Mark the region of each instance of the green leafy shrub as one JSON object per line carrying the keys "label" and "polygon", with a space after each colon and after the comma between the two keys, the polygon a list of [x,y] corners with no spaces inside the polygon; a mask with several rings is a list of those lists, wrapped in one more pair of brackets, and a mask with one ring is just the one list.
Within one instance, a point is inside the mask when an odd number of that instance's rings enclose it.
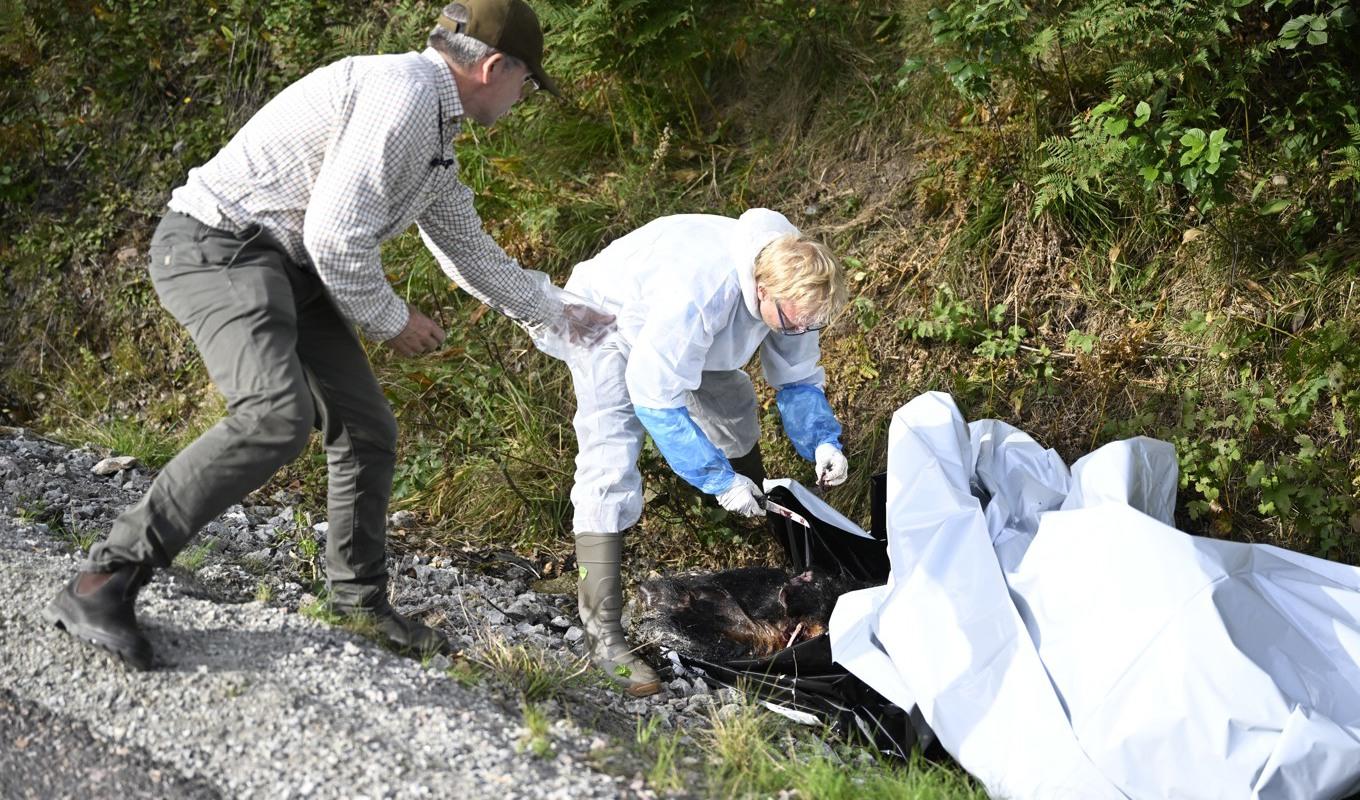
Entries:
{"label": "green leafy shrub", "polygon": [[1068,130],[1048,133],[1035,160],[1035,214],[1051,208],[1089,221],[1106,216],[1097,209],[1136,211],[1169,199],[1158,188],[1170,190],[1170,198],[1207,212],[1226,198],[1254,124],[1278,135],[1307,140],[1309,153],[1336,147],[1349,123],[1356,122],[1356,16],[1349,0],[1316,3],[1234,0],[1189,4],[1169,0],[1147,3],[1102,0],[1057,6],[1039,6],[998,0],[986,3],[956,2],[930,12],[935,40],[949,46],[943,68],[963,97],[985,104],[1019,93],[1036,109],[1042,133],[1069,112]]}

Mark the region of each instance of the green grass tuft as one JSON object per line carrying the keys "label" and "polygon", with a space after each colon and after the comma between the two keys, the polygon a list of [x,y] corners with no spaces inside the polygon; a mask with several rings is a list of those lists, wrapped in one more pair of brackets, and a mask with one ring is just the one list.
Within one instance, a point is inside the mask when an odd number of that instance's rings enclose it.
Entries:
{"label": "green grass tuft", "polygon": [[528,752],[541,759],[551,758],[554,749],[552,740],[549,734],[551,724],[545,712],[540,706],[530,702],[526,702],[521,706],[523,723],[525,730],[518,743],[520,749]]}
{"label": "green grass tuft", "polygon": [[257,582],[253,597],[256,602],[267,603],[273,599],[274,595],[274,590],[271,584],[265,580],[261,580]]}
{"label": "green grass tuft", "polygon": [[447,671],[446,675],[464,688],[471,688],[483,685],[488,675],[488,670],[466,658],[459,658],[453,662]]}
{"label": "green grass tuft", "polygon": [[659,718],[653,716],[644,723],[640,717],[636,724],[635,742],[649,763],[647,774],[647,785],[654,790],[662,792],[679,791],[685,787],[685,779],[679,763],[685,751],[681,731],[662,732]]}
{"label": "green grass tuft", "polygon": [[205,565],[210,557],[216,550],[211,542],[202,542],[185,548],[174,558],[173,565],[190,573],[195,573]]}
{"label": "green grass tuft", "polygon": [[710,718],[710,728],[699,735],[700,749],[706,754],[711,795],[727,797],[766,797],[794,791],[799,796],[843,800],[906,798],[913,800],[958,800],[987,797],[983,789],[957,768],[932,765],[915,756],[907,765],[878,755],[859,745],[844,745],[829,730],[816,731],[794,726],[748,699],[739,704],[717,709]]}
{"label": "green grass tuft", "polygon": [[566,688],[581,680],[586,671],[586,667],[574,664],[565,664],[550,653],[516,643],[511,643],[499,637],[492,636],[483,638],[464,658],[484,669],[499,682],[514,689],[524,703],[532,705],[561,695]]}

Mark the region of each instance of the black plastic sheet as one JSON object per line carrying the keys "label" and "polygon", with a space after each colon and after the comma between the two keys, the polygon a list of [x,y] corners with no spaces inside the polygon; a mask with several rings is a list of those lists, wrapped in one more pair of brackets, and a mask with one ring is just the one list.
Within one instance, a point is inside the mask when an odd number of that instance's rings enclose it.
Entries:
{"label": "black plastic sheet", "polygon": [[[861,739],[882,752],[906,759],[914,748],[933,758],[944,754],[916,708],[905,710],[891,703],[833,660],[829,636],[823,634],[766,657],[715,662],[676,653],[684,667],[698,671],[714,681],[750,692],[772,706],[821,720],[846,737]],[[774,487],[767,494],[767,524],[770,532],[782,546],[793,569],[798,572],[814,568],[871,585],[886,583],[889,567],[881,509],[883,479],[882,475],[875,477],[872,540],[836,527],[815,515],[786,488]]]}

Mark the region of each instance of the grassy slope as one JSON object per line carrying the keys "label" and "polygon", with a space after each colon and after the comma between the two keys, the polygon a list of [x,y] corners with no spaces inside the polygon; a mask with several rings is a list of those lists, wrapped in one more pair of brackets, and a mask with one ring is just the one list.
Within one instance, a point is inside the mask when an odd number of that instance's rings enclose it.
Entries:
{"label": "grassy slope", "polygon": [[[830,499],[863,518],[867,474],[881,468],[891,410],[922,390],[951,390],[968,417],[1002,416],[1071,459],[1114,437],[1141,433],[1171,438],[1182,450],[1187,528],[1214,535],[1278,543],[1354,562],[1356,450],[1335,420],[1339,391],[1353,386],[1353,372],[1323,386],[1287,426],[1247,420],[1243,404],[1327,376],[1335,355],[1320,332],[1331,319],[1345,335],[1355,325],[1353,270],[1311,271],[1303,259],[1280,270],[1253,257],[1254,241],[1272,234],[1260,221],[1225,210],[1209,221],[1159,219],[1082,235],[1052,216],[1032,217],[1033,187],[1015,178],[1041,145],[1035,108],[1020,102],[979,111],[958,99],[935,67],[899,75],[903,56],[932,56],[923,4],[852,7],[826,6],[828,21],[795,32],[759,29],[720,48],[679,35],[687,20],[660,20],[674,36],[614,62],[581,21],[559,23],[559,64],[579,79],[569,107],[538,102],[495,130],[472,130],[460,144],[466,178],[479,189],[488,226],[512,253],[562,279],[574,261],[657,214],[698,210],[732,213],[756,204],[777,208],[846,255],[857,300],[825,337],[830,396],[844,417],[855,478]],[[161,461],[222,410],[184,337],[158,308],[141,270],[141,254],[165,192],[275,87],[236,56],[208,113],[190,114],[181,100],[168,118],[143,103],[108,113],[107,127],[139,132],[147,147],[108,144],[73,161],[89,204],[62,206],[62,188],[51,184],[30,201],[31,225],[4,244],[12,314],[5,334],[23,344],[8,354],[3,393],[13,416]],[[453,335],[438,356],[403,363],[374,348],[374,360],[404,425],[399,504],[427,513],[431,543],[508,542],[526,550],[569,551],[570,393],[563,368],[532,351],[514,326],[482,312],[446,282],[412,234],[388,244],[385,262],[399,289],[443,319]],[[732,563],[768,555],[669,477],[656,452],[643,456],[654,496],[638,563]],[[285,75],[348,47],[400,49],[425,23],[404,3],[389,11],[361,8],[343,40],[288,52],[295,60],[265,65]],[[1296,504],[1262,512],[1263,494],[1246,465],[1257,459],[1298,468],[1284,478]],[[299,487],[319,508],[324,468],[315,449],[271,486]],[[764,441],[774,471],[807,477],[770,415]],[[1298,508],[1310,493],[1333,503],[1300,523]],[[695,58],[666,61],[660,51],[695,47]],[[118,169],[145,161],[131,186]],[[1270,168],[1258,163],[1241,180]]]}

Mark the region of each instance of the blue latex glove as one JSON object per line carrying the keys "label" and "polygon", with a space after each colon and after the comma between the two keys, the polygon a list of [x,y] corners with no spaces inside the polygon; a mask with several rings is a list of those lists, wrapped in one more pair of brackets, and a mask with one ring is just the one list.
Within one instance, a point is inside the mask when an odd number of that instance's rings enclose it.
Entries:
{"label": "blue latex glove", "polygon": [[635,413],[655,442],[673,471],[689,483],[707,494],[719,495],[731,487],[736,475],[728,459],[707,437],[693,421],[686,408],[651,409],[635,405]]}
{"label": "blue latex glove", "polygon": [[799,455],[810,462],[816,462],[816,452],[819,445],[828,444],[840,450],[841,425],[836,419],[823,391],[816,386],[808,384],[793,384],[781,388],[776,395],[776,403],[779,409],[784,428]]}

